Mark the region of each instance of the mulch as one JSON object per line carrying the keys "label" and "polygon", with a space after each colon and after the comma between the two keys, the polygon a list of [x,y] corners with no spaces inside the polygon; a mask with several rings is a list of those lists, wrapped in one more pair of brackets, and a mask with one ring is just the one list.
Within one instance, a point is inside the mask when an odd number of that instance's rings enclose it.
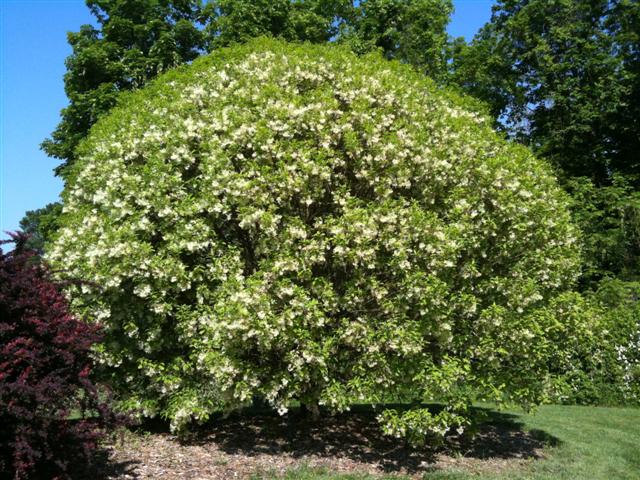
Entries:
{"label": "mulch", "polygon": [[239,415],[214,420],[200,429],[188,440],[180,439],[170,434],[165,427],[128,431],[102,450],[86,479],[223,479],[276,478],[297,467],[324,468],[335,473],[364,473],[374,475],[402,474],[414,478],[421,478],[424,473],[436,470],[463,470],[467,472],[496,472],[519,468],[544,457],[543,448],[556,440],[540,431],[526,431],[513,415],[493,412],[475,436],[450,437],[443,446],[417,449],[407,446],[402,440],[382,435],[373,411],[364,410],[323,417],[317,423],[293,414],[282,417],[273,414]]}

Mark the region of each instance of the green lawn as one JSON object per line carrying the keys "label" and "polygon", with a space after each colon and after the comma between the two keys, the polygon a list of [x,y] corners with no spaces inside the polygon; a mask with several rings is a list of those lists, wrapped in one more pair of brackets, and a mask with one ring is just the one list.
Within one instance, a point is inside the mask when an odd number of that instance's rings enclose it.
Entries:
{"label": "green lawn", "polygon": [[[546,458],[527,462],[515,468],[489,474],[455,470],[442,470],[424,474],[424,480],[459,480],[472,479],[495,480],[499,479],[562,480],[616,480],[621,479],[640,480],[640,409],[567,406],[543,406],[533,415],[512,412],[524,425],[525,430],[544,432],[539,434],[551,439],[545,448]],[[292,480],[369,480],[384,478],[396,480],[406,478],[401,476],[373,477],[365,475],[338,475],[327,471],[308,469],[290,470],[285,479]],[[272,477],[256,475],[255,479],[266,479]]]}

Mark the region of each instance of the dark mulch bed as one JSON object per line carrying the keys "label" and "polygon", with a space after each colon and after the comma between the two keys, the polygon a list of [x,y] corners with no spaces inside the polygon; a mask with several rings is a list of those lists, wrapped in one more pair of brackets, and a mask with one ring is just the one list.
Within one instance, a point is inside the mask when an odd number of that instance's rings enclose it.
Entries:
{"label": "dark mulch bed", "polygon": [[335,472],[381,474],[397,473],[419,478],[427,471],[453,468],[473,472],[500,471],[517,467],[543,456],[544,445],[556,444],[557,440],[539,431],[525,431],[514,415],[486,411],[488,418],[474,437],[451,437],[445,446],[434,448],[412,449],[400,440],[381,435],[375,412],[369,407],[361,407],[342,414],[324,417],[317,423],[295,413],[282,417],[268,413],[235,415],[214,420],[194,434],[188,441],[181,441],[167,432],[166,425],[147,425],[134,432],[128,432],[102,452],[88,475],[94,479],[209,479],[248,478],[256,472],[268,472],[271,477],[300,466],[323,467]]}

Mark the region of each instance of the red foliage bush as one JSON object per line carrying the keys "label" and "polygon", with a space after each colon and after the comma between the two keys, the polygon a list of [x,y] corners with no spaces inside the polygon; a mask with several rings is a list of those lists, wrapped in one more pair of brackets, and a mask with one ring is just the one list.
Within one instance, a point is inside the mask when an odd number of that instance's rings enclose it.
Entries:
{"label": "red foliage bush", "polygon": [[109,411],[104,395],[91,380],[92,364],[89,350],[99,339],[98,327],[79,321],[69,313],[67,301],[43,264],[37,260],[35,253],[24,248],[25,236],[17,234],[11,239],[16,245],[14,252],[4,253],[0,248],[0,479],[64,478],[68,476],[69,468],[87,463],[99,440],[109,426],[115,425],[116,417]]}

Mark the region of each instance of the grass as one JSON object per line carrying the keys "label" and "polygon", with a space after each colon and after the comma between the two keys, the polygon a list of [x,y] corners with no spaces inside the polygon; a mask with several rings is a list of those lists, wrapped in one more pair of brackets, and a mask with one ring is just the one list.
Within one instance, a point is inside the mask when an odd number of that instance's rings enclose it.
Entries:
{"label": "grass", "polygon": [[[428,473],[423,476],[424,480],[607,480],[640,480],[640,409],[569,406],[543,406],[534,414],[509,413],[516,415],[518,420],[524,424],[523,428],[547,439],[546,458],[522,463],[516,468],[493,473],[453,470],[441,470]],[[408,478],[397,475],[386,476],[373,476],[353,474],[346,475],[335,474],[325,470],[312,469],[303,467],[289,471],[284,478],[288,480],[364,480],[398,479]],[[257,480],[275,478],[268,473],[254,476]]]}
{"label": "grass", "polygon": [[541,430],[557,438],[561,444],[549,450],[549,459],[532,463],[529,471],[520,473],[508,478],[529,479],[588,479],[597,480],[630,479],[640,480],[640,409],[591,407],[567,406],[546,406],[540,408],[536,415],[523,415],[522,418],[527,428]]}

